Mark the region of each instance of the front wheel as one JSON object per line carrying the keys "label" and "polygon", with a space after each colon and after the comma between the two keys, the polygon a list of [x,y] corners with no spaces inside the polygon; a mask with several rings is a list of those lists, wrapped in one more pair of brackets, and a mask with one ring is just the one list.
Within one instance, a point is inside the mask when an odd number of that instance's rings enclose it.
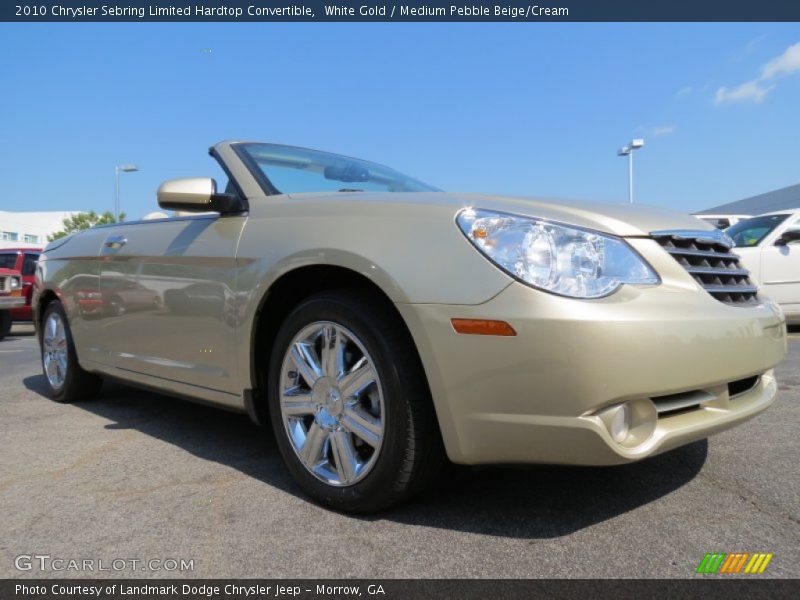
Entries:
{"label": "front wheel", "polygon": [[0,340],[4,339],[10,332],[12,325],[13,320],[10,311],[6,310],[0,310]]}
{"label": "front wheel", "polygon": [[398,316],[380,302],[370,301],[349,292],[332,292],[308,298],[290,314],[277,334],[270,362],[268,382],[268,398],[272,424],[282,456],[293,475],[306,492],[317,500],[336,509],[357,512],[373,512],[405,499],[428,483],[442,464],[444,455],[439,430],[422,368],[411,339]]}
{"label": "front wheel", "polygon": [[90,399],[98,392],[102,382],[99,377],[82,369],[78,363],[75,346],[63,307],[60,302],[54,301],[47,305],[42,319],[41,346],[42,366],[51,399],[64,403]]}

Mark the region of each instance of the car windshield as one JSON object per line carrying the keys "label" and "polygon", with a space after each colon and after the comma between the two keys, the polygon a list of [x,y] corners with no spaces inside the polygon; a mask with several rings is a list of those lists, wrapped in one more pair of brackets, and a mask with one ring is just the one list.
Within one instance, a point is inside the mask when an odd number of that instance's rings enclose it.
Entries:
{"label": "car windshield", "polygon": [[246,143],[235,146],[243,151],[245,160],[270,193],[289,194],[316,192],[358,192],[362,191],[385,192],[405,192],[440,191],[435,188],[387,167],[374,163],[344,156],[308,149],[280,145],[256,143]]}
{"label": "car windshield", "polygon": [[758,245],[761,241],[787,218],[789,214],[775,214],[773,215],[765,215],[752,218],[741,221],[725,230],[728,235],[734,240],[736,247],[750,247]]}
{"label": "car windshield", "polygon": [[17,260],[17,253],[0,253],[0,269],[15,269],[16,264]]}

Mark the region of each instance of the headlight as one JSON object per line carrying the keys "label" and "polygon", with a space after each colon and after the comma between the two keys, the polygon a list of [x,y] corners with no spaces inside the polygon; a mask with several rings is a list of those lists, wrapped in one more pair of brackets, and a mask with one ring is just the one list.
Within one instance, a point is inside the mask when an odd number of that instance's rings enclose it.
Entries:
{"label": "headlight", "polygon": [[594,231],[575,228],[538,219],[479,209],[465,209],[459,213],[456,220],[463,233],[487,258],[514,277],[536,288],[553,293],[576,298],[597,298],[609,295],[625,284],[654,285],[659,283],[659,276],[623,239]]}
{"label": "headlight", "polygon": [[21,286],[20,278],[18,277],[12,277],[14,276],[10,277],[10,289],[12,290],[16,290],[20,288]]}

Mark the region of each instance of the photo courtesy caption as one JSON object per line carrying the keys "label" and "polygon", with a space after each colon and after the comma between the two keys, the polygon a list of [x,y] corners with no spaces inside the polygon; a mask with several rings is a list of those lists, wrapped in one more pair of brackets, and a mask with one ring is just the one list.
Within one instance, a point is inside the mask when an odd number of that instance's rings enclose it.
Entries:
{"label": "photo courtesy caption", "polygon": [[[181,584],[156,585],[150,584],[136,586],[120,584],[113,584],[105,586],[52,584],[51,586],[39,585],[15,584],[15,594],[32,595],[43,595],[48,594],[70,596],[78,595],[99,597],[104,594],[135,595],[149,595],[156,594],[163,595],[208,596],[231,595],[248,597],[253,596],[298,596],[304,591],[300,586],[273,586],[255,585],[245,586],[230,584],[223,586]],[[343,595],[362,596],[361,586],[332,586],[319,584],[314,589],[304,590],[309,592],[314,591],[318,595]],[[366,589],[368,595],[385,595],[383,587],[377,584],[369,584]]]}

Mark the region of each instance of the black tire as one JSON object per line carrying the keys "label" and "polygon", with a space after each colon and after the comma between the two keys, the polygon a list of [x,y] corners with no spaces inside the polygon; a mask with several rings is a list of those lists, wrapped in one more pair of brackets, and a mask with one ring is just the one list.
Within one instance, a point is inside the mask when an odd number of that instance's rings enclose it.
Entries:
{"label": "black tire", "polygon": [[[348,291],[325,292],[306,299],[289,314],[276,336],[268,370],[268,405],[273,429],[279,449],[290,472],[304,491],[317,501],[338,510],[362,513],[376,512],[407,499],[427,486],[446,460],[438,424],[421,362],[408,332],[396,313],[380,299]],[[385,412],[384,438],[374,465],[364,478],[351,485],[337,486],[323,482],[308,471],[298,457],[286,433],[280,406],[280,383],[283,360],[292,340],[304,327],[320,321],[329,321],[343,326],[356,335],[369,353],[380,378]]]}
{"label": "black tire", "polygon": [[123,316],[126,312],[126,307],[124,301],[119,297],[115,296],[110,299],[109,304],[109,311],[112,316]]}
{"label": "black tire", "polygon": [[[103,380],[98,376],[88,372],[81,368],[78,362],[75,347],[67,318],[63,307],[59,301],[55,300],[47,305],[43,315],[40,342],[42,365],[49,396],[57,402],[66,403],[91,399],[98,394]],[[45,364],[45,349],[44,338],[49,317],[55,313],[60,317],[63,323],[66,340],[67,352],[67,363],[66,374],[63,379],[63,383],[60,387],[53,385],[47,375]]]}
{"label": "black tire", "polygon": [[4,339],[10,332],[12,325],[12,317],[10,311],[4,310],[0,310],[0,340]]}

